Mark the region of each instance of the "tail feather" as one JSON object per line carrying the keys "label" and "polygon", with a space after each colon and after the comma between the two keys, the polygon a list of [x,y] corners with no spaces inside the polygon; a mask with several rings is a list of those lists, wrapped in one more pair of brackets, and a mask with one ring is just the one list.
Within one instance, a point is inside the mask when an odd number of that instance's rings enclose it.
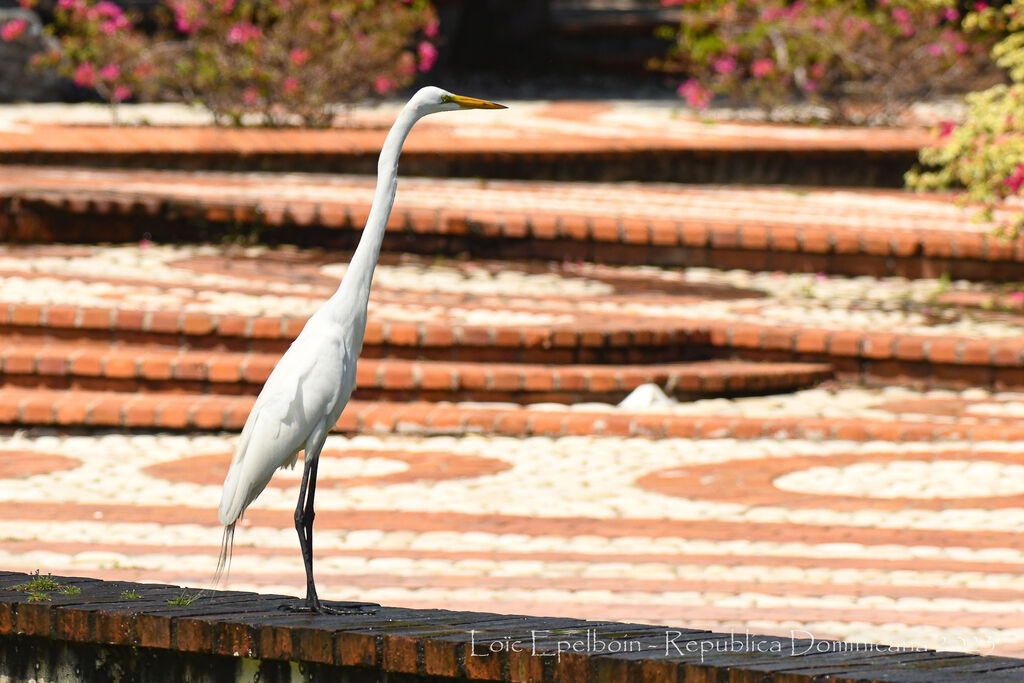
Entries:
{"label": "tail feather", "polygon": [[217,565],[213,581],[213,588],[217,588],[221,583],[227,579],[230,570],[230,566],[233,553],[233,542],[236,525],[236,521],[225,526],[222,538],[221,546]]}

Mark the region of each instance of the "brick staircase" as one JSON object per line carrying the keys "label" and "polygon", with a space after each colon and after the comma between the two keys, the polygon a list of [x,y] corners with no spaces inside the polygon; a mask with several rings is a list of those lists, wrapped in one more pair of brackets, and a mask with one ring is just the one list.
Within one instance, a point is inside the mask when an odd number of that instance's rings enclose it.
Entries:
{"label": "brick staircase", "polygon": [[[832,377],[877,383],[910,382],[919,386],[1024,387],[1024,346],[1014,338],[985,340],[789,324],[772,324],[628,313],[600,315],[599,304],[666,309],[711,300],[762,296],[755,290],[700,287],[607,269],[599,275],[615,292],[590,298],[484,297],[430,293],[433,305],[489,313],[497,308],[562,317],[556,324],[467,323],[439,317],[420,323],[370,316],[355,400],[393,402],[483,401],[520,403],[615,403],[642,383],[655,382],[679,399],[793,391]],[[836,190],[745,186],[623,185],[506,181],[474,182],[404,177],[381,263],[393,262],[397,253],[468,255],[495,273],[517,261],[529,270],[545,262],[646,263],[669,267],[703,266],[841,274],[1013,278],[1021,269],[1024,251],[988,234],[944,198],[908,196],[885,190]],[[0,301],[0,368],[8,397],[5,423],[74,424],[73,415],[88,424],[142,426],[203,425],[235,430],[276,360],[301,328],[306,316],[197,313],[181,309]],[[40,243],[196,239],[236,230],[259,230],[265,239],[351,249],[369,209],[373,178],[352,176],[75,167],[9,164],[0,167],[0,233],[8,240]],[[97,160],[127,166],[206,163],[263,154],[286,159],[327,158],[338,139],[352,160],[372,156],[378,134],[368,129],[323,132],[132,129],[116,136],[44,125],[32,136],[0,130],[5,161]],[[527,175],[547,158],[600,153],[609,143],[587,134],[575,140],[543,134],[545,124],[581,113],[553,104],[515,147],[454,129],[475,142],[448,149],[452,130],[436,124],[410,140],[410,155],[426,164],[502,163],[513,152]],[[249,285],[207,286],[207,294],[259,296],[271,282],[309,300],[324,299],[338,280],[313,259],[278,255],[270,260],[206,256],[168,265],[186,268],[161,291],[188,285],[189,272],[250,278]],[[865,137],[862,132],[751,126],[743,149],[807,154],[906,153],[923,140],[912,132],[885,131]],[[697,149],[726,158],[739,151],[739,131],[719,128],[717,141],[689,137],[684,127],[658,138],[660,153]],[[420,305],[424,292],[378,288],[373,299],[387,305]],[[27,253],[30,258],[61,258],[63,247],[51,246]],[[76,277],[53,272],[26,273],[0,270],[5,277]],[[67,408],[75,392],[88,392],[90,409]],[[175,409],[160,411],[161,400],[175,406],[191,403],[187,418]],[[633,137],[623,154],[635,153],[646,140]],[[144,284],[106,277],[110,284]]]}

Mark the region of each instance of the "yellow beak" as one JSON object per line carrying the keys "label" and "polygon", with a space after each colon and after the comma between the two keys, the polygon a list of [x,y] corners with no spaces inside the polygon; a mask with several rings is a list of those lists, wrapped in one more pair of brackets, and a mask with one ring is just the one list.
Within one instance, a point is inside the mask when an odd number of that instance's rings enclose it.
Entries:
{"label": "yellow beak", "polygon": [[503,105],[480,99],[457,95],[452,95],[449,100],[456,103],[464,109],[503,109],[508,107]]}

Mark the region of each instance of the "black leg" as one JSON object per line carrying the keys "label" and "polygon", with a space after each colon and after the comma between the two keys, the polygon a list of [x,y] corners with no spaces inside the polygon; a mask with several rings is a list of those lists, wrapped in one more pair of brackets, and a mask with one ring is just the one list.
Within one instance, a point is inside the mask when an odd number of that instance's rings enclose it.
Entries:
{"label": "black leg", "polygon": [[341,609],[335,609],[324,606],[318,598],[313,576],[313,524],[315,516],[314,506],[318,461],[320,453],[325,439],[325,435],[314,441],[316,448],[307,447],[304,456],[303,474],[300,485],[299,495],[294,517],[295,525],[299,540],[306,576],[307,592],[305,604],[299,611],[318,613],[348,614],[353,613],[371,613],[378,605],[370,603],[351,603],[343,605]]}
{"label": "black leg", "polygon": [[312,498],[311,493],[315,488],[316,464],[317,459],[307,452],[304,457],[303,474],[294,519],[305,569],[307,585],[307,607],[312,611],[316,611],[319,605],[316,595],[313,577],[312,556]]}
{"label": "black leg", "polygon": [[322,607],[318,598],[313,577],[313,524],[315,516],[314,503],[318,462],[318,457],[314,457],[305,469],[308,474],[307,490],[305,498],[305,506],[302,517],[305,539],[305,548],[303,552],[307,582],[307,594],[306,599],[308,607],[314,612],[322,612]]}

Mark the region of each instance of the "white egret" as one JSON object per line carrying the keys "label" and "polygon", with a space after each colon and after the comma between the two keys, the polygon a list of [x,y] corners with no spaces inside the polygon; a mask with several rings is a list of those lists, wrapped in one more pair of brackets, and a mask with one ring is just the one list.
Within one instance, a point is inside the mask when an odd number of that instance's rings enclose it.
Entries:
{"label": "white egret", "polygon": [[380,153],[375,194],[363,233],[339,288],[309,320],[273,370],[257,398],[245,424],[223,488],[218,518],[225,528],[217,574],[218,580],[229,564],[235,527],[245,510],[262,491],[278,468],[295,466],[299,450],[304,450],[303,474],[294,519],[305,567],[307,588],[305,609],[314,612],[332,611],[321,604],[314,584],[312,562],[312,538],[317,462],[328,433],[342,413],[355,386],[357,360],[363,344],[371,282],[396,191],[398,162],[403,143],[416,121],[428,114],[465,109],[503,109],[503,105],[453,94],[436,87],[426,87],[418,91],[404,107],[387,136]]}

